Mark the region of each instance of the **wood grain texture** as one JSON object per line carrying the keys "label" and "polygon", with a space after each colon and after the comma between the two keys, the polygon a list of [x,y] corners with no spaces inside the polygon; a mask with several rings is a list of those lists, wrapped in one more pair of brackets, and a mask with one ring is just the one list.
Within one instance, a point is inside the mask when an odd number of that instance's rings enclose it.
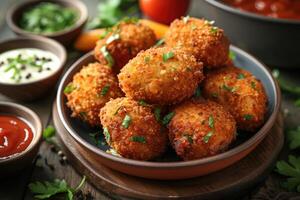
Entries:
{"label": "wood grain texture", "polygon": [[176,181],[157,181],[135,177],[120,173],[102,165],[93,165],[93,162],[88,155],[81,155],[78,150],[78,145],[66,131],[58,119],[56,110],[54,108],[53,113],[53,119],[59,136],[62,142],[64,150],[74,168],[87,176],[92,184],[100,190],[116,194],[127,197],[145,199],[168,199],[172,198],[189,199],[218,199],[220,196],[225,197],[229,197],[241,195],[248,189],[253,186],[258,182],[263,180],[268,174],[278,155],[283,145],[284,138],[282,120],[281,114],[278,118],[276,123],[262,143],[248,156],[237,163],[221,171],[205,176],[192,179]]}

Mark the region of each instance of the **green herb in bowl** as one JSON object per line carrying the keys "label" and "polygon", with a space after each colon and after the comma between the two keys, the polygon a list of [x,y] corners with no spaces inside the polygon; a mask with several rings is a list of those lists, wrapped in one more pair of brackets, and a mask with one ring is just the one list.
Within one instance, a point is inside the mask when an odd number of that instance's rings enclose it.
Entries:
{"label": "green herb in bowl", "polygon": [[73,26],[78,18],[78,14],[76,10],[69,8],[53,3],[42,2],[24,12],[21,17],[19,24],[20,27],[25,30],[31,32],[41,34],[50,34],[61,31],[65,30]]}

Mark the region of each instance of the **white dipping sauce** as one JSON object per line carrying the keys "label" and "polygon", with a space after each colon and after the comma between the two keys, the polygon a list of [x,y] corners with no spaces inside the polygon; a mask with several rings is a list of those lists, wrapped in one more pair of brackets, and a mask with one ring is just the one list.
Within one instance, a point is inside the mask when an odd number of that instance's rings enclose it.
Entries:
{"label": "white dipping sauce", "polygon": [[56,55],[51,52],[39,49],[31,48],[23,48],[21,49],[17,49],[4,52],[4,53],[0,54],[0,82],[5,83],[18,84],[23,83],[27,83],[42,79],[49,76],[57,71],[60,65],[60,60]]}

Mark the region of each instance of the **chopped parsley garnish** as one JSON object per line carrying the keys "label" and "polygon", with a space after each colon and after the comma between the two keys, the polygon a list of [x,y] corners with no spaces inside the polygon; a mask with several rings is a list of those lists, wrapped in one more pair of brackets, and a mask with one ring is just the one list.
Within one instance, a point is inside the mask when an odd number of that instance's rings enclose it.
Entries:
{"label": "chopped parsley garnish", "polygon": [[254,89],[256,89],[256,84],[253,80],[251,83],[251,87]]}
{"label": "chopped parsley garnish", "polygon": [[43,130],[43,134],[42,134],[44,139],[47,141],[48,141],[55,135],[56,131],[54,127],[50,125],[49,125]]}
{"label": "chopped parsley garnish", "polygon": [[236,90],[236,88],[235,87],[231,87],[225,84],[221,87],[225,90],[231,92],[235,92]]}
{"label": "chopped parsley garnish", "polygon": [[120,35],[118,34],[114,34],[112,35],[106,40],[106,44],[109,44],[114,41],[120,39]]}
{"label": "chopped parsley garnish", "polygon": [[108,63],[108,64],[111,68],[113,66],[115,62],[113,58],[109,52],[108,51],[106,47],[107,46],[103,46],[100,50],[104,57]]}
{"label": "chopped parsley garnish", "polygon": [[218,93],[212,93],[211,96],[215,98],[218,98],[219,94],[218,96]]}
{"label": "chopped parsley garnish", "polygon": [[163,57],[163,61],[165,62],[174,57],[174,53],[170,51],[171,52],[165,53],[164,53],[162,57]]}
{"label": "chopped parsley garnish", "polygon": [[197,98],[201,96],[201,90],[200,86],[198,86],[194,94],[195,97]]}
{"label": "chopped parsley garnish", "polygon": [[167,126],[173,117],[174,117],[175,113],[176,112],[171,112],[165,116],[164,117],[162,121],[162,124],[166,126],[166,124]]}
{"label": "chopped parsley garnish", "polygon": [[139,22],[139,18],[135,17],[126,17],[128,16],[124,17],[121,21],[122,22],[134,24],[137,24]]}
{"label": "chopped parsley garnish", "polygon": [[216,34],[218,30],[218,27],[212,27],[210,31],[211,31],[212,34]]}
{"label": "chopped parsley garnish", "polygon": [[183,16],[183,20],[184,24],[188,24],[187,23],[190,18],[190,16],[188,15],[184,17]]}
{"label": "chopped parsley garnish", "polygon": [[216,22],[215,21],[211,21],[205,20],[204,23],[206,25],[212,25]]}
{"label": "chopped parsley garnish", "polygon": [[153,46],[156,47],[163,45],[165,42],[164,38],[163,37],[162,39],[158,40],[156,44]]}
{"label": "chopped parsley garnish", "polygon": [[241,73],[237,75],[237,79],[244,79],[245,77],[245,75]]}
{"label": "chopped parsley garnish", "polygon": [[107,128],[108,127],[104,127],[103,129],[103,133],[108,144],[110,144],[110,141],[111,137],[109,132]]}
{"label": "chopped parsley garnish", "polygon": [[65,94],[69,94],[76,89],[75,85],[74,87],[71,83],[69,84],[64,88],[64,92]]}
{"label": "chopped parsley garnish", "polygon": [[161,118],[161,110],[158,106],[156,109],[155,107],[154,113],[155,117],[158,122],[160,122]]}
{"label": "chopped parsley garnish", "polygon": [[249,120],[253,119],[253,116],[249,114],[247,114],[243,116],[244,120]]}
{"label": "chopped parsley garnish", "polygon": [[87,113],[85,112],[80,112],[79,114],[85,121],[87,118]]}
{"label": "chopped parsley garnish", "polygon": [[144,106],[148,106],[150,105],[143,100],[141,100],[137,103],[139,103],[139,105]]}
{"label": "chopped parsley garnish", "polygon": [[107,28],[106,28],[104,32],[101,34],[99,38],[102,39],[104,39],[111,31],[112,33],[112,29],[113,28],[109,27]]}
{"label": "chopped parsley garnish", "polygon": [[208,120],[208,124],[210,128],[214,128],[214,119],[212,115],[210,115]]}
{"label": "chopped parsley garnish", "polygon": [[150,61],[150,57],[148,56],[147,55],[144,59],[145,63],[149,63]]}
{"label": "chopped parsley garnish", "polygon": [[129,126],[132,120],[130,116],[127,114],[126,115],[123,120],[122,125],[123,127],[127,129]]}
{"label": "chopped parsley garnish", "polygon": [[229,57],[231,60],[235,60],[236,58],[236,54],[232,51],[230,49],[229,53]]}
{"label": "chopped parsley garnish", "polygon": [[107,85],[103,87],[100,94],[101,96],[105,96],[108,92],[110,88],[110,85]]}
{"label": "chopped parsley garnish", "polygon": [[204,143],[208,143],[210,138],[213,136],[213,131],[211,131],[207,133],[203,138]]}
{"label": "chopped parsley garnish", "polygon": [[188,141],[191,145],[193,143],[193,139],[191,135],[185,134],[184,135],[184,136]]}
{"label": "chopped parsley garnish", "polygon": [[146,142],[146,140],[144,136],[133,136],[129,139],[132,140],[130,141],[137,142],[145,144]]}

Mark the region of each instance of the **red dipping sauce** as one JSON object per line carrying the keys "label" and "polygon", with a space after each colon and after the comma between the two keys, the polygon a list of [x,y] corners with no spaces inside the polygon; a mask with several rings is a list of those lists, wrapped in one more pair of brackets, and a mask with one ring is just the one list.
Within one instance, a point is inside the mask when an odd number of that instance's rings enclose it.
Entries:
{"label": "red dipping sauce", "polygon": [[32,130],[28,124],[21,119],[17,117],[5,115],[0,115],[0,159],[3,159],[12,155],[19,153],[23,151],[28,147],[31,142],[33,138],[33,134]]}
{"label": "red dipping sauce", "polygon": [[277,18],[289,19],[300,20],[300,0],[224,0],[222,1],[233,7],[239,8],[239,9],[266,16]]}

